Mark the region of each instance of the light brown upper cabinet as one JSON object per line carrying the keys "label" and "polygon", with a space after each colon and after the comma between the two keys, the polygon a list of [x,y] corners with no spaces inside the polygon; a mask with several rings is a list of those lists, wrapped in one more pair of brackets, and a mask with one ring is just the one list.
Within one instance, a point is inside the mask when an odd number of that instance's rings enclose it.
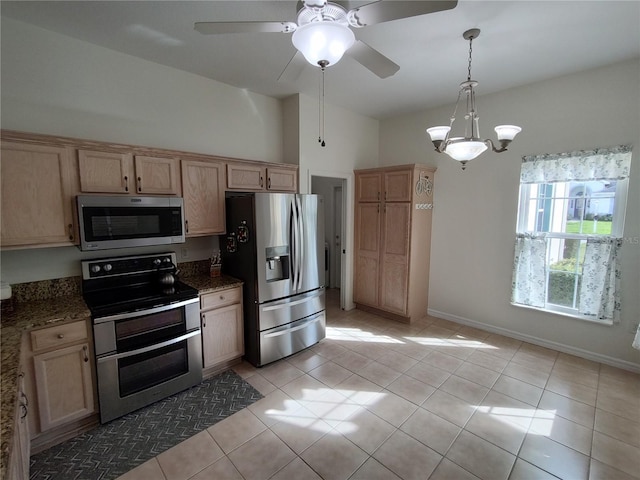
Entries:
{"label": "light brown upper cabinet", "polygon": [[297,167],[293,166],[274,167],[270,166],[263,166],[249,163],[231,162],[227,164],[227,190],[251,191],[297,192]]}
{"label": "light brown upper cabinet", "polygon": [[261,191],[265,189],[266,168],[258,165],[250,165],[227,163],[227,188],[230,190],[255,191]]}
{"label": "light brown upper cabinet", "polygon": [[128,153],[95,151],[91,150],[78,150],[78,161],[81,191],[88,193],[107,193],[165,195],[180,195],[180,176],[179,159],[171,158],[135,155]]}
{"label": "light brown upper cabinet", "polygon": [[267,167],[267,190],[271,191],[288,192],[297,192],[297,168],[292,168]]}
{"label": "light brown upper cabinet", "polygon": [[225,165],[221,163],[205,161],[183,159],[181,163],[182,187],[184,194],[185,232],[187,237],[221,234],[226,231],[225,219],[224,191],[225,185]]}
{"label": "light brown upper cabinet", "polygon": [[36,144],[2,141],[1,183],[1,232],[0,243],[2,247],[72,245],[77,243],[76,223],[74,217],[73,201],[77,190],[77,174],[72,161],[72,151],[66,148]]}
{"label": "light brown upper cabinet", "polygon": [[355,253],[354,300],[359,308],[373,311],[387,317],[406,322],[419,318],[427,314],[432,204],[433,171],[419,165],[404,165],[395,167],[355,171],[356,196],[355,215]]}

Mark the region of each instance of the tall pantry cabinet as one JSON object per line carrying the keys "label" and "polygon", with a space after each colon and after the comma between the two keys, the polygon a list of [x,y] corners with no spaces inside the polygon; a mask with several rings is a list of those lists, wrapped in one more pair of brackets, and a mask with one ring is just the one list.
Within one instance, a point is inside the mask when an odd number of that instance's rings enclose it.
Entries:
{"label": "tall pantry cabinet", "polygon": [[355,213],[355,255],[354,300],[358,308],[370,311],[392,319],[408,323],[427,315],[431,227],[432,219],[434,170],[418,165],[397,166],[355,171],[356,198]]}

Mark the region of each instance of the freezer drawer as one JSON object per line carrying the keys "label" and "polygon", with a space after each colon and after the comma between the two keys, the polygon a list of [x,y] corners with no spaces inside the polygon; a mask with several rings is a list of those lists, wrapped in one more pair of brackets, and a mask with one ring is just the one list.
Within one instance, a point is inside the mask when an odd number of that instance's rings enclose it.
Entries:
{"label": "freezer drawer", "polygon": [[262,366],[293,354],[306,348],[316,343],[325,337],[326,323],[325,311],[321,311],[311,316],[291,323],[286,325],[260,332],[260,366]]}
{"label": "freezer drawer", "polygon": [[265,303],[260,305],[259,312],[258,330],[263,331],[293,322],[321,311],[325,310],[325,292],[324,287],[316,290],[302,294],[296,295],[279,300]]}

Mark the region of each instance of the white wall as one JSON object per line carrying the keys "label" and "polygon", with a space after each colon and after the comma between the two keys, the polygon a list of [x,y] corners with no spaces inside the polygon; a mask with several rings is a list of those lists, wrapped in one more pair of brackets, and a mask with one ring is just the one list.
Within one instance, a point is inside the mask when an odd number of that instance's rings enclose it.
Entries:
{"label": "white wall", "polygon": [[[263,161],[283,162],[282,104],[278,100],[252,93],[198,76],[156,64],[57,34],[2,17],[1,46],[1,127],[7,129],[180,150]],[[17,283],[79,275],[81,259],[173,250],[177,252],[179,262],[207,259],[218,246],[218,237],[188,239],[186,244],[171,248],[163,247],[83,253],[74,247],[4,251],[0,253],[3,282]]]}
{"label": "white wall", "polygon": [[283,162],[281,101],[255,94],[199,76],[143,60],[3,17],[1,27],[1,127],[7,129],[181,150],[263,161]]}
{"label": "white wall", "polygon": [[300,193],[311,193],[311,176],[338,178],[346,180],[346,189],[343,194],[346,212],[344,237],[346,241],[344,245],[346,252],[343,258],[345,273],[345,279],[341,289],[341,304],[348,310],[354,308],[353,297],[353,280],[354,192],[353,169],[378,167],[378,140],[379,124],[377,120],[354,113],[337,106],[326,104],[325,109],[325,148],[318,143],[318,100],[301,94],[298,96],[299,114],[299,138],[300,154],[299,159]]}
{"label": "white wall", "polygon": [[[640,370],[640,352],[632,348],[631,326],[640,320],[640,89],[640,61],[634,60],[477,98],[481,132],[483,138],[494,137],[493,125],[511,123],[524,127],[507,152],[501,154],[487,153],[469,163],[465,172],[448,156],[435,153],[425,131],[426,127],[448,123],[454,105],[382,121],[380,127],[380,164],[385,165],[418,162],[436,166],[429,302],[431,314],[512,334],[536,343],[540,343],[609,363]],[[521,156],[542,153],[556,153],[621,144],[634,144],[623,248],[622,315],[621,324],[610,327],[513,306],[509,304]],[[456,85],[452,85],[452,101],[456,94]]]}

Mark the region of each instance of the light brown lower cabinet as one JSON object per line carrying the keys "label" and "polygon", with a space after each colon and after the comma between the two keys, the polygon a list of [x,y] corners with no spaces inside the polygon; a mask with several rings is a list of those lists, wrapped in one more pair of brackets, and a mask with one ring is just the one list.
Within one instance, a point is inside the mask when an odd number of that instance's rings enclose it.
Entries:
{"label": "light brown lower cabinet", "polygon": [[94,364],[92,344],[90,338],[90,319],[81,320],[33,330],[23,335],[22,350],[24,365],[26,393],[30,400],[29,411],[29,429],[32,451],[36,453],[89,429],[98,423],[96,388],[94,376]]}
{"label": "light brown lower cabinet", "polygon": [[242,287],[238,286],[202,295],[201,300],[201,313],[204,375],[208,376],[238,361],[244,353],[244,324],[242,304]]}
{"label": "light brown lower cabinet", "polygon": [[82,343],[34,356],[33,358],[38,398],[38,406],[40,421],[40,430],[44,432],[56,427],[89,415],[94,411],[93,387],[91,376],[91,368],[89,360],[89,343]]}
{"label": "light brown lower cabinet", "polygon": [[25,393],[24,382],[24,372],[19,373],[19,382],[16,403],[16,407],[14,419],[14,429],[9,460],[7,467],[7,480],[23,480],[29,478],[30,455],[30,441],[28,421],[29,409],[29,400]]}

